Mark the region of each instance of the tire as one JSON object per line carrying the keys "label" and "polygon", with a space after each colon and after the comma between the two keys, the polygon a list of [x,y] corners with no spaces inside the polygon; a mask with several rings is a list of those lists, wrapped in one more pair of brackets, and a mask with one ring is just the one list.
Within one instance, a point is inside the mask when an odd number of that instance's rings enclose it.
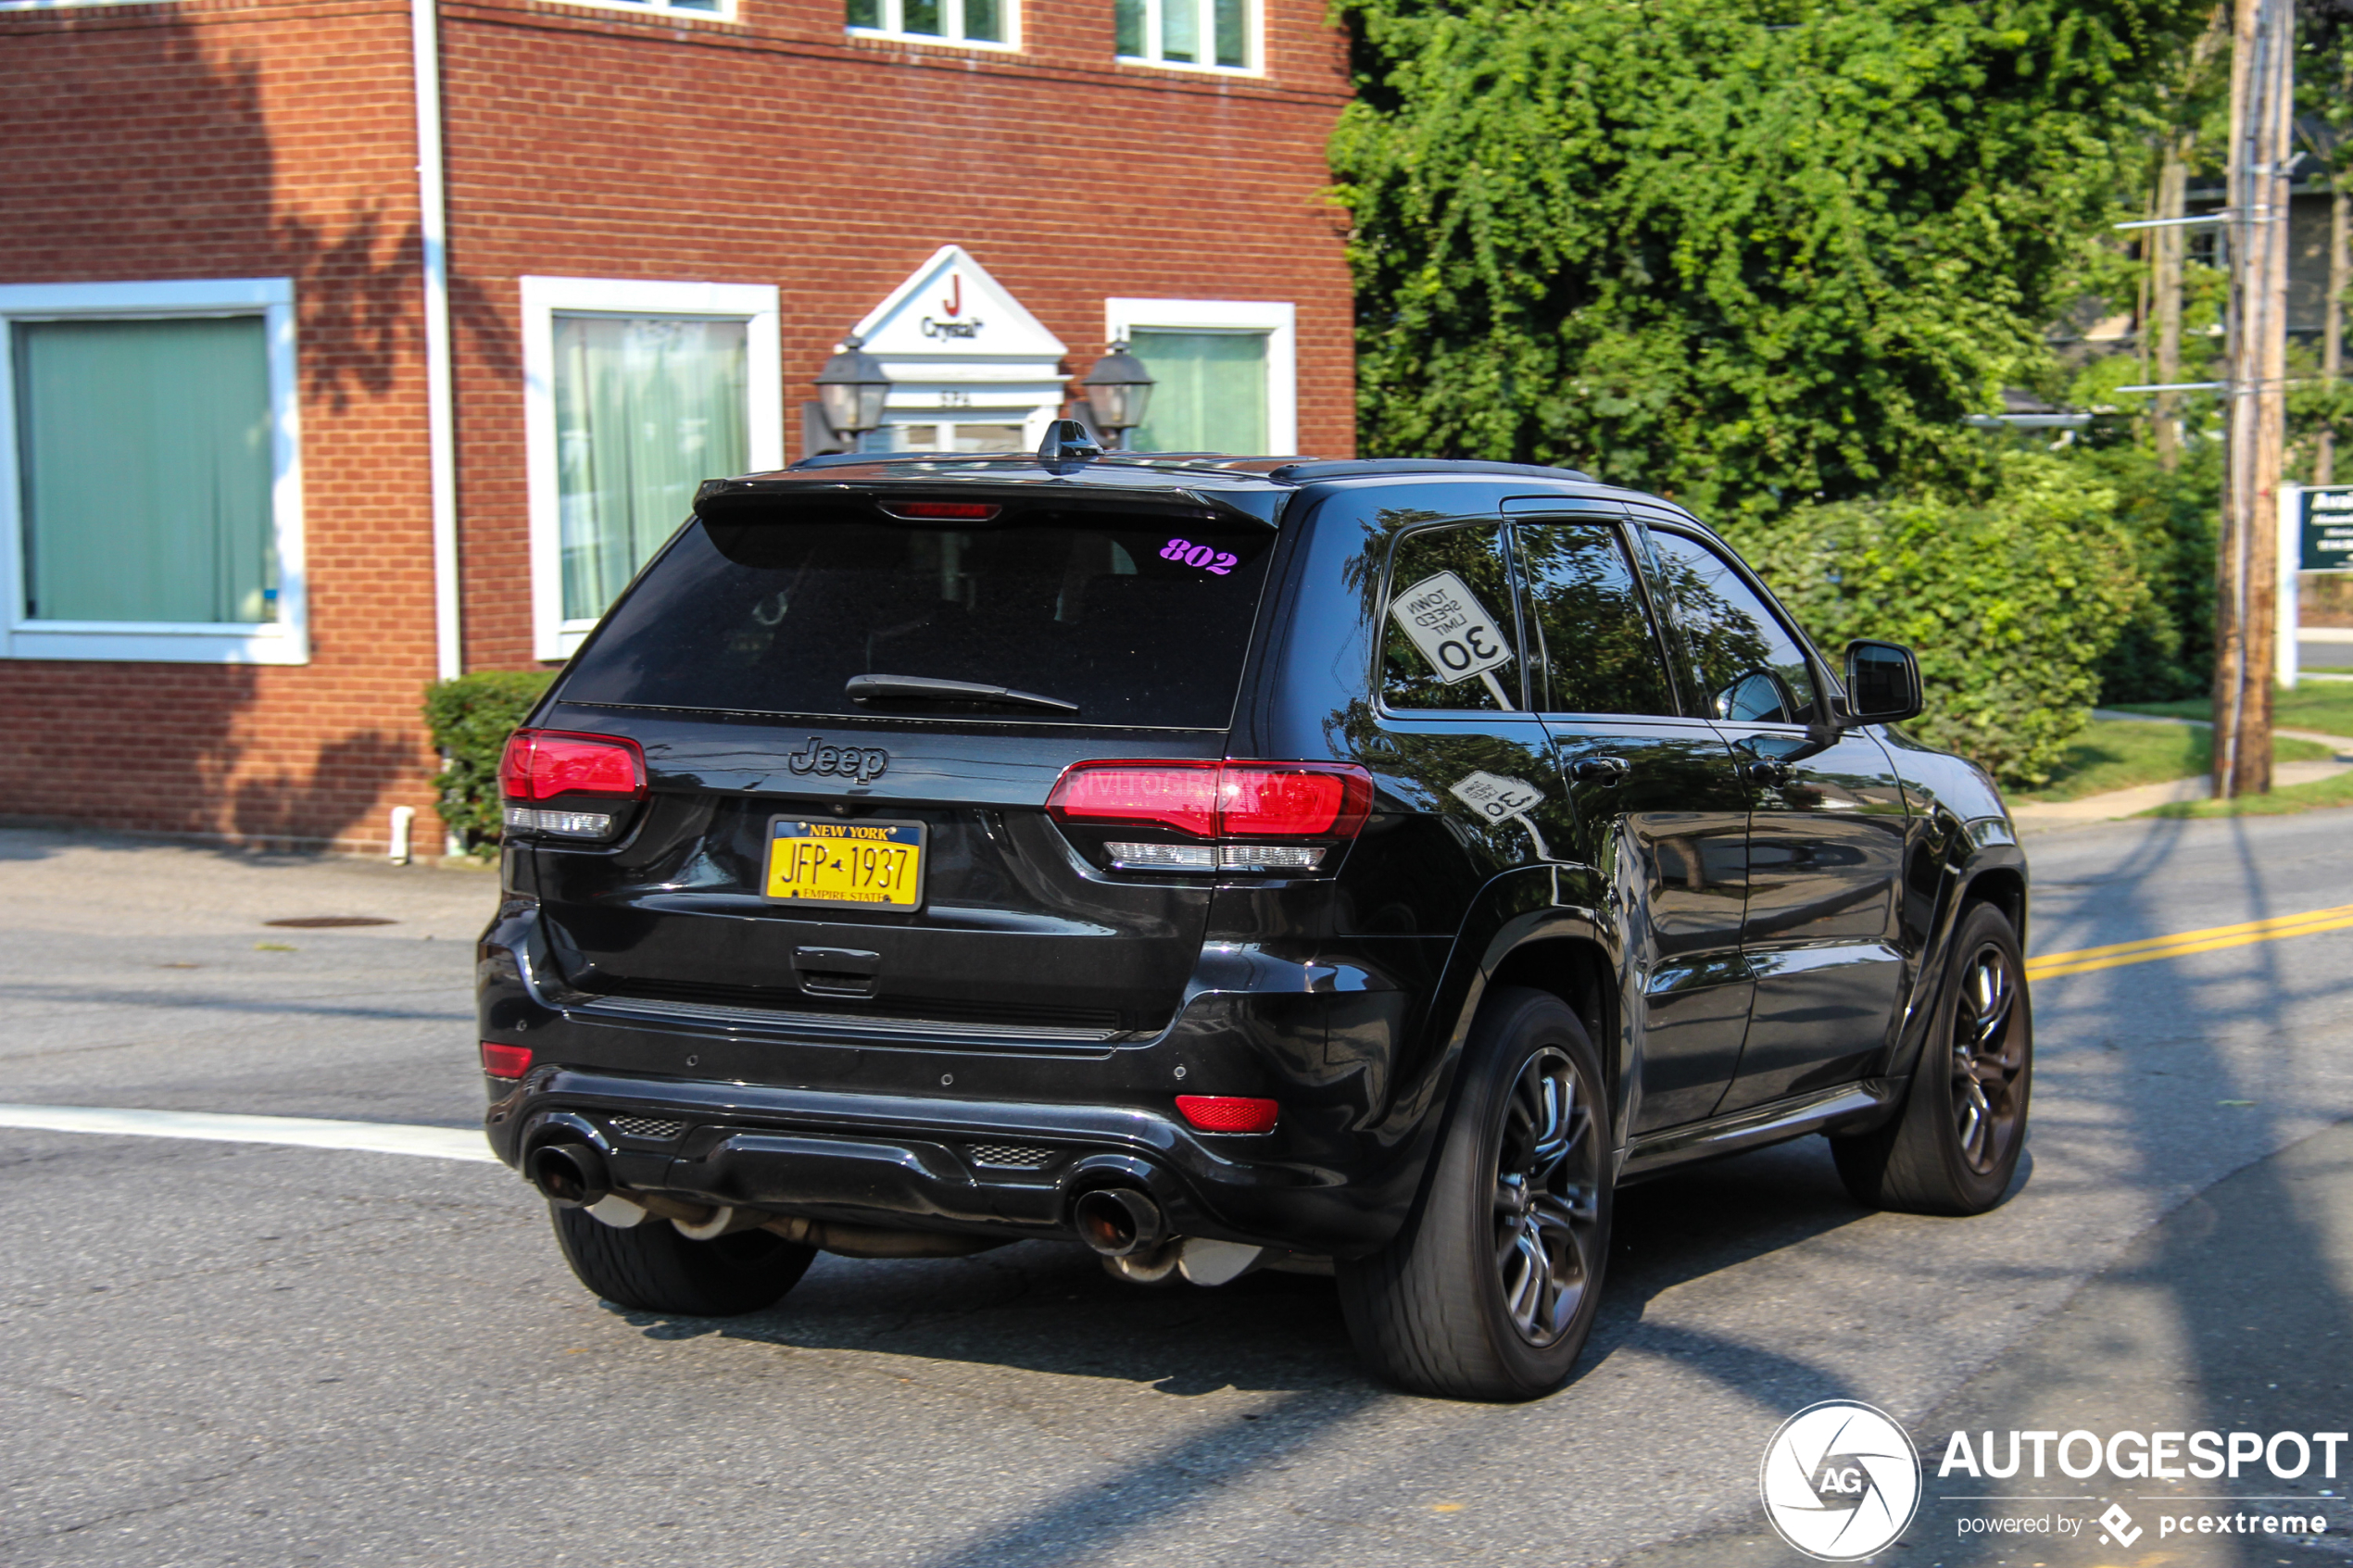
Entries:
{"label": "tire", "polygon": [[1956,933],[1938,1004],[1902,1110],[1888,1124],[1869,1134],[1831,1140],[1838,1173],[1852,1197],[1866,1207],[1932,1215],[1967,1216],[1989,1210],[2007,1196],[2025,1144],[2032,1066],[2031,1004],[2016,933],[2000,909],[1982,902],[1967,909]]}
{"label": "tire", "polygon": [[1366,1260],[1340,1261],[1336,1273],[1345,1317],[1359,1354],[1382,1375],[1407,1390],[1439,1397],[1497,1401],[1536,1399],[1564,1383],[1581,1351],[1599,1304],[1613,1210],[1610,1123],[1598,1058],[1573,1010],[1549,993],[1507,986],[1491,996],[1479,1012],[1466,1051],[1454,1112],[1419,1204],[1391,1245]]}
{"label": "tire", "polygon": [[671,1223],[653,1218],[625,1229],[607,1225],[581,1209],[549,1206],[559,1247],[576,1276],[594,1294],[624,1308],[658,1313],[712,1317],[737,1316],[772,1306],[797,1284],[815,1256],[815,1249],[756,1229],[699,1242],[682,1237]]}

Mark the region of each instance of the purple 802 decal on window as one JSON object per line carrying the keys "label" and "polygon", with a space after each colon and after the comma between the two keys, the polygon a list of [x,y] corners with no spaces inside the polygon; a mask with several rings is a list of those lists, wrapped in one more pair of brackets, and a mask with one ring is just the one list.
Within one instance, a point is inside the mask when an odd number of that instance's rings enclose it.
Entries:
{"label": "purple 802 decal on window", "polygon": [[1167,542],[1159,553],[1161,558],[1199,568],[1213,574],[1221,575],[1229,574],[1239,560],[1234,553],[1219,551],[1206,545],[1198,544],[1180,538],[1174,538]]}

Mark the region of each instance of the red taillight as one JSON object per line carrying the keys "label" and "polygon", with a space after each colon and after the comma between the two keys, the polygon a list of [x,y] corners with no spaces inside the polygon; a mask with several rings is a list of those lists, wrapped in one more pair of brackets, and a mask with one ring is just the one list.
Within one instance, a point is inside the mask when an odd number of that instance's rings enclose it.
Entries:
{"label": "red taillight", "polygon": [[948,502],[905,502],[885,504],[882,508],[887,515],[908,521],[987,521],[997,516],[1001,508],[992,504]]}
{"label": "red taillight", "polygon": [[1227,763],[1221,771],[1218,801],[1220,836],[1273,837],[1351,837],[1361,829],[1369,813],[1373,791],[1371,777],[1365,770],[1350,765],[1302,766],[1295,764]]}
{"label": "red taillight", "polygon": [[1067,767],[1050,794],[1046,809],[1060,822],[1088,826],[1145,825],[1164,827],[1199,838],[1248,837],[1353,838],[1368,817],[1374,791],[1370,773],[1355,764],[1244,761],[1086,761]]}
{"label": "red taillight", "polygon": [[635,741],[618,737],[526,729],[516,731],[509,739],[499,767],[501,792],[506,798],[527,801],[546,800],[562,796],[640,797],[646,790],[646,775],[642,751]]}
{"label": "red taillight", "polygon": [[1214,762],[1081,762],[1065,769],[1049,797],[1046,809],[1059,821],[1093,825],[1155,825],[1202,838],[1215,837],[1220,765]]}
{"label": "red taillight", "polygon": [[483,1069],[488,1076],[503,1079],[520,1079],[529,1071],[533,1060],[533,1049],[526,1047],[484,1041],[479,1044]]}
{"label": "red taillight", "polygon": [[1277,1124],[1279,1110],[1277,1100],[1256,1097],[1197,1096],[1176,1096],[1176,1108],[1190,1125],[1202,1132],[1235,1134],[1258,1134],[1269,1131]]}

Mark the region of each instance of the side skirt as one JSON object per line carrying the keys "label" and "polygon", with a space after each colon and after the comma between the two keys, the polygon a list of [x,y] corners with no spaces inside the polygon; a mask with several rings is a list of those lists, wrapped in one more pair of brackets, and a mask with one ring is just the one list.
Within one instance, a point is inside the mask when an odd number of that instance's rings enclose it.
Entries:
{"label": "side skirt", "polygon": [[1809,1093],[1746,1109],[1735,1115],[1659,1131],[1634,1138],[1621,1154],[1617,1182],[1627,1185],[1690,1162],[1729,1155],[1813,1133],[1865,1131],[1900,1105],[1908,1079],[1872,1079]]}

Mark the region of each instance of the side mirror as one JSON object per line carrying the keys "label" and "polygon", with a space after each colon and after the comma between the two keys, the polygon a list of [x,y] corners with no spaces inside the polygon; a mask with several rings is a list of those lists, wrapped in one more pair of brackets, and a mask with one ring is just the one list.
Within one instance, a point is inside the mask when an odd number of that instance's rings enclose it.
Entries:
{"label": "side mirror", "polygon": [[1898,722],[1918,716],[1923,709],[1920,675],[1912,650],[1900,645],[1874,640],[1855,640],[1845,649],[1845,671],[1850,721],[1857,724]]}

